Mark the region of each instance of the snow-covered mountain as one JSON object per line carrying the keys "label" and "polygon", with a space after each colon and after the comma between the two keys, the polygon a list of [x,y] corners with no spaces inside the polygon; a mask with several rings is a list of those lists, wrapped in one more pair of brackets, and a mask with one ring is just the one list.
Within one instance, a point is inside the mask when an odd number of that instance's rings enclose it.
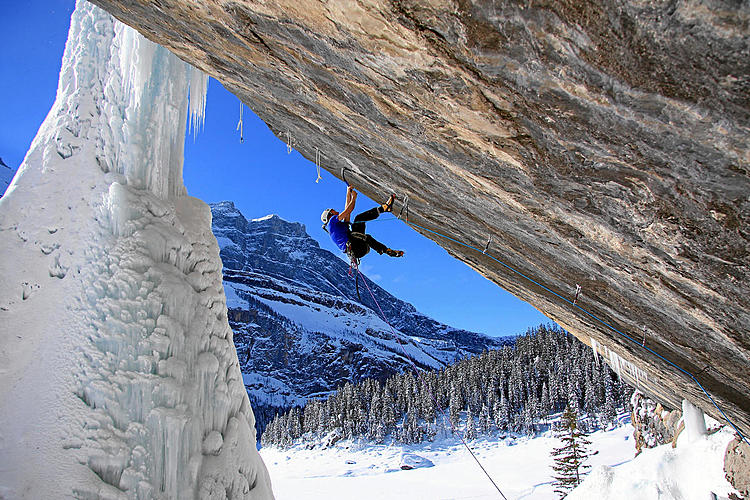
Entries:
{"label": "snow-covered mountain", "polygon": [[382,320],[365,284],[360,281],[360,303],[347,261],[319,246],[300,223],[289,222],[275,215],[248,221],[230,201],[211,205],[213,216],[213,230],[220,245],[229,318],[246,385],[258,411],[260,405],[283,407],[302,403],[307,397],[327,394],[346,382],[353,382],[365,378],[383,378],[410,367],[406,354],[421,368],[439,368],[469,354],[501,346],[508,341],[450,327],[420,313],[411,305],[395,297],[369,279],[367,283],[388,320],[396,330],[396,339],[387,324]]}
{"label": "snow-covered mountain", "polygon": [[2,197],[13,178],[15,171],[9,166],[0,158],[0,197]]}

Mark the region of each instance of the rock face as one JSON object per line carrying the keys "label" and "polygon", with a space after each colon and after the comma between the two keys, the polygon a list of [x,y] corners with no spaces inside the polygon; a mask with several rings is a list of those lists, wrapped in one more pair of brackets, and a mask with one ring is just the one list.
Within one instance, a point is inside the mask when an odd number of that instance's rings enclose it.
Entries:
{"label": "rock face", "polygon": [[380,317],[366,286],[360,281],[360,301],[357,296],[354,279],[348,275],[348,263],[319,246],[302,224],[286,221],[275,215],[248,221],[230,201],[211,205],[213,217],[212,229],[220,245],[229,319],[245,382],[261,430],[265,426],[264,415],[305,403],[308,398],[325,396],[347,382],[355,383],[366,378],[382,379],[411,368],[411,361],[405,357],[405,351],[417,365],[427,368],[441,368],[466,356],[501,347],[509,341],[449,327],[418,312],[413,306],[398,299],[368,279],[369,286],[395,330],[395,335]]}
{"label": "rock face", "polygon": [[[743,432],[750,433],[750,313],[748,269],[750,206],[750,65],[749,8],[747,3],[691,0],[653,4],[636,1],[551,2],[362,0],[358,2],[173,0],[93,0],[120,19],[214,77],[249,105],[279,136],[311,160],[317,147],[323,154],[322,166],[338,176],[346,166],[348,181],[373,199],[393,191],[408,198],[409,220],[416,229],[500,285],[530,303],[586,342],[594,342],[638,369],[625,371],[634,384],[675,408],[686,397],[717,418],[723,418],[694,381],[699,381]],[[481,249],[492,239],[485,255],[427,231],[434,230]],[[571,304],[577,283],[583,288],[576,305]],[[534,280],[526,280],[493,257]]]}
{"label": "rock face", "polygon": [[678,410],[668,410],[636,391],[631,398],[631,421],[634,428],[634,439],[636,451],[636,457],[645,448],[652,448],[669,443],[674,443],[675,439],[684,427],[682,423],[682,412]]}
{"label": "rock face", "polygon": [[741,494],[743,498],[750,498],[750,446],[743,442],[738,437],[728,445],[725,456],[725,466],[726,478],[735,489]]}

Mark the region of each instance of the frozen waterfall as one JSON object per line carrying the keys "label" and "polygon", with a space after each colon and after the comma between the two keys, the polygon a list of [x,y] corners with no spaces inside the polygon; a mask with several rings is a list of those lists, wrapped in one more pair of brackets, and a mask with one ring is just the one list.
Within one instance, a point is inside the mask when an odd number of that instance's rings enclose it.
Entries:
{"label": "frozen waterfall", "polygon": [[71,21],[56,101],[40,129],[8,193],[0,201],[0,388],[0,498],[171,499],[273,498],[267,471],[255,448],[254,417],[248,401],[227,320],[218,245],[211,231],[211,212],[206,204],[187,195],[182,178],[184,134],[189,114],[192,130],[201,127],[208,77],[88,3],[80,0]]}

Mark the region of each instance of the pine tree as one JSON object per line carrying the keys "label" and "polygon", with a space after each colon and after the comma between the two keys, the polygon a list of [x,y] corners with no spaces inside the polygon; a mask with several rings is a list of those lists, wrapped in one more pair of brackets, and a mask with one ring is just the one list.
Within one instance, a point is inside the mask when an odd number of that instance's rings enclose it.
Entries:
{"label": "pine tree", "polygon": [[553,469],[555,474],[553,485],[556,493],[560,494],[563,499],[570,490],[580,484],[582,477],[590,466],[584,464],[590,454],[587,448],[590,442],[578,427],[578,416],[573,406],[568,405],[562,415],[559,437],[564,445],[553,450],[551,454],[554,459]]}
{"label": "pine tree", "polygon": [[464,436],[466,440],[471,440],[476,439],[477,435],[476,427],[474,418],[472,414],[471,409],[468,409],[466,413],[466,425],[465,432]]}

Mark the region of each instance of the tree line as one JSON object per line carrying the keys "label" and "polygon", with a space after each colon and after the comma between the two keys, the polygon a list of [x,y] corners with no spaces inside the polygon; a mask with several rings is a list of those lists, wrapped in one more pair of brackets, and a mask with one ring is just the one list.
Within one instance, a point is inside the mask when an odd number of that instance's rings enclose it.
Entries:
{"label": "tree line", "polygon": [[514,344],[461,360],[441,370],[395,375],[383,381],[368,379],[356,384],[347,383],[324,400],[311,400],[305,405],[277,415],[267,426],[262,436],[262,445],[287,447],[299,440],[316,442],[328,436],[337,439],[363,438],[380,443],[390,440],[403,443],[419,443],[460,430],[466,439],[497,433],[535,434],[549,423],[549,416],[560,412],[569,405],[578,414],[587,416],[581,424],[590,430],[614,422],[619,408],[625,408],[633,389],[618,380],[616,374],[584,344],[556,325],[541,325],[514,339]]}

